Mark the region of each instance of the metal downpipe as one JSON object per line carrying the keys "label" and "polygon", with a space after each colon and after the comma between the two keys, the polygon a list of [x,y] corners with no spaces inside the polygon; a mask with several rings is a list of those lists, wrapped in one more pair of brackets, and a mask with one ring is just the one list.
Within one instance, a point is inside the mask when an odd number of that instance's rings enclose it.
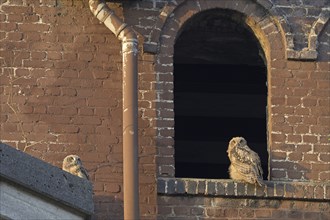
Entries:
{"label": "metal downpipe", "polygon": [[108,7],[106,3],[101,0],[89,0],[90,9],[94,15],[110,29],[122,43],[123,69],[123,155],[124,195],[124,219],[131,220],[135,220],[139,219],[139,191],[138,168],[138,132],[137,119],[138,115],[137,92],[137,66],[138,44],[137,37],[132,28],[128,27],[121,19],[116,16],[112,10]]}

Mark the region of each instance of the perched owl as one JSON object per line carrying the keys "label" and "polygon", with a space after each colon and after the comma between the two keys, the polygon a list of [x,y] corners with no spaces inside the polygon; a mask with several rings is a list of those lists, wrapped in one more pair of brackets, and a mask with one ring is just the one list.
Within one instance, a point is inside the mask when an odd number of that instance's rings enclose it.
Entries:
{"label": "perched owl", "polygon": [[243,137],[234,137],[229,143],[227,152],[231,163],[229,167],[229,173],[232,180],[241,181],[253,184],[257,183],[261,186],[263,183],[263,177],[262,179],[263,172],[258,154],[249,148],[246,141]]}
{"label": "perched owl", "polygon": [[78,155],[69,155],[64,158],[62,168],[63,170],[68,172],[74,175],[78,176],[82,178],[89,179],[89,177],[86,170],[85,169],[82,165],[82,163]]}

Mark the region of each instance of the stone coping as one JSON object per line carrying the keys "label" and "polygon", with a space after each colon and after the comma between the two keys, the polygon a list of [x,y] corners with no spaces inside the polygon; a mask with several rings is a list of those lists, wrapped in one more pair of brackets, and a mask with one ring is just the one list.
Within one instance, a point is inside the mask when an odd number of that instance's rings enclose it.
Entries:
{"label": "stone coping", "polygon": [[85,214],[85,215],[89,216],[94,212],[93,195],[93,190],[92,183],[87,180],[81,178],[64,171],[61,169],[34,157],[31,156],[21,151],[7,145],[0,143],[0,173],[1,181],[8,181],[30,190],[54,201],[58,202]]}
{"label": "stone coping", "polygon": [[311,200],[330,201],[330,182],[296,182],[274,181],[265,181],[265,185],[259,186],[251,184],[236,182],[229,179],[203,179],[181,178],[165,178],[159,177],[158,179],[157,190],[158,194],[173,195],[211,196],[216,197],[235,197],[239,198],[250,197],[266,199],[282,199],[305,200]]}

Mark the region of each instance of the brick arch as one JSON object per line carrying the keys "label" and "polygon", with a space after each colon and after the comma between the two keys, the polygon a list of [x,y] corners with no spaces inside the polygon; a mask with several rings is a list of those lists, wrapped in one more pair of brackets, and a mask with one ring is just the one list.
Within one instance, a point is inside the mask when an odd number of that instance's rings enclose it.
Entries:
{"label": "brick arch", "polygon": [[[176,37],[180,35],[180,31],[185,22],[191,18],[194,15],[200,12],[215,8],[233,10],[246,16],[246,23],[252,30],[262,46],[266,54],[271,51],[284,52],[280,57],[285,56],[285,50],[289,51],[293,51],[293,39],[290,33],[290,28],[287,24],[287,21],[283,18],[278,19],[278,13],[277,11],[268,0],[249,0],[250,5],[242,2],[226,1],[205,1],[201,2],[197,0],[192,0],[186,1],[178,5],[170,4],[166,5],[161,12],[162,22],[159,21],[158,28],[159,32],[156,31],[152,33],[148,42],[155,46],[157,45],[157,49],[154,47],[154,52],[161,56],[164,45],[165,45],[167,51],[173,49],[169,48],[174,45]],[[272,41],[272,45],[268,43]],[[268,57],[272,54],[268,53]]]}
{"label": "brick arch", "polygon": [[[273,44],[274,38],[274,34],[278,34],[275,46],[280,46],[281,48],[285,48],[287,55],[290,56],[290,52],[294,51],[294,45],[290,27],[285,17],[281,16],[280,13],[269,0],[248,0],[249,4],[245,2],[225,1],[206,1],[190,0],[177,4],[172,2],[168,3],[163,7],[156,24],[156,28],[151,32],[150,36],[144,44],[144,51],[146,52],[159,54],[164,40],[168,43],[173,36],[178,36],[179,31],[182,26],[190,17],[199,12],[214,8],[233,10],[246,16],[250,22],[246,22],[251,28],[261,43],[265,42],[267,38],[270,38]],[[278,50],[278,48],[272,48],[272,50]],[[265,36],[260,36],[261,32]],[[269,37],[266,37],[266,35],[273,35]],[[170,28],[169,32],[166,30]]]}
{"label": "brick arch", "polygon": [[309,47],[311,51],[312,50],[316,52],[318,48],[318,39],[325,26],[326,26],[329,21],[329,11],[323,10],[320,15],[318,19],[313,23],[311,30],[308,37],[308,49]]}
{"label": "brick arch", "polygon": [[[158,43],[156,52],[156,59],[155,68],[158,87],[157,94],[159,104],[156,107],[159,113],[158,118],[159,121],[174,121],[174,115],[173,108],[174,104],[173,95],[166,97],[165,94],[170,94],[173,90],[173,63],[174,47],[176,39],[180,34],[180,31],[188,20],[198,13],[213,9],[220,9],[231,10],[241,14],[245,17],[246,24],[251,28],[263,49],[266,56],[268,69],[273,65],[273,61],[277,62],[285,59],[285,55],[286,41],[282,29],[278,27],[278,21],[270,14],[269,9],[272,5],[267,5],[268,9],[260,4],[261,1],[257,1],[250,0],[248,5],[242,2],[224,1],[208,1],[188,0],[178,5],[168,4],[163,10],[161,14],[164,20],[159,33],[159,39],[154,46]],[[157,138],[158,156],[157,154],[158,175],[163,177],[166,176],[174,177],[174,127],[161,123],[157,123],[158,134]],[[171,106],[169,108],[172,112],[171,116],[164,118],[161,113],[164,109],[164,103],[166,103],[166,107]],[[167,90],[163,89],[161,85],[170,84],[172,89]],[[163,131],[172,131],[166,133]]]}
{"label": "brick arch", "polygon": [[293,38],[294,34],[288,21],[281,10],[274,6],[270,0],[249,0],[248,4],[245,2],[223,1],[205,1],[201,2],[197,0],[186,1],[181,2],[179,5],[177,3],[169,2],[164,6],[160,14],[156,23],[156,28],[151,32],[150,36],[144,44],[144,51],[151,53],[157,53],[161,35],[167,20],[170,19],[178,8],[194,4],[198,9],[196,10],[204,10],[210,8],[214,8],[231,9],[242,13],[248,16],[258,15],[257,11],[263,10],[267,12],[267,16],[272,20],[271,22],[276,26],[282,36],[285,47],[285,55],[288,60],[315,60],[317,57],[318,35],[321,31],[329,19],[329,13],[327,10],[323,10],[316,21],[313,24],[308,37],[308,46],[300,50],[296,50],[294,40]]}

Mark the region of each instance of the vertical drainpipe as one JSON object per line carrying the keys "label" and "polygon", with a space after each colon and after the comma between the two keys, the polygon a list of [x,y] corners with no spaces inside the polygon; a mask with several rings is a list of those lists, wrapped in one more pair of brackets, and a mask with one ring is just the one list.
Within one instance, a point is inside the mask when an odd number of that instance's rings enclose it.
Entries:
{"label": "vertical drainpipe", "polygon": [[138,150],[137,105],[137,66],[138,44],[137,37],[132,28],[129,27],[119,18],[114,13],[103,0],[89,0],[90,9],[96,18],[105,24],[116,36],[122,43],[123,69],[123,152],[124,198],[124,219],[131,220],[135,220],[139,219],[139,198],[138,175]]}

